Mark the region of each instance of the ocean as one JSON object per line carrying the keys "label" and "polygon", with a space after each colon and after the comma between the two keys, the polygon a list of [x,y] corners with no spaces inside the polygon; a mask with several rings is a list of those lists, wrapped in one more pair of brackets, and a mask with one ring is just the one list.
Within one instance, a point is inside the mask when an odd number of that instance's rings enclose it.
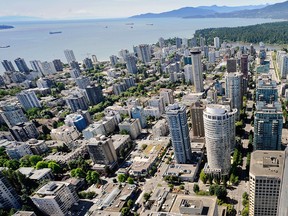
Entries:
{"label": "ocean", "polygon": [[[95,20],[47,21],[20,22],[10,23],[0,23],[15,26],[15,29],[0,30],[0,46],[5,46],[10,45],[10,48],[0,48],[0,60],[6,59],[12,61],[18,57],[24,58],[29,66],[28,62],[31,60],[52,61],[54,59],[59,58],[65,62],[64,49],[73,49],[76,59],[80,62],[85,58],[95,54],[99,60],[108,60],[110,55],[117,55],[120,49],[124,49],[133,50],[133,45],[138,45],[142,43],[152,44],[157,42],[160,37],[166,38],[173,37],[182,37],[191,38],[197,29],[213,27],[229,27],[244,26],[263,23],[279,21],[270,19],[245,19],[237,18],[229,19],[217,18],[195,19],[169,18],[155,18],[153,19],[117,19]],[[50,31],[63,31],[59,34],[49,34]],[[0,67],[0,72],[4,69]]]}

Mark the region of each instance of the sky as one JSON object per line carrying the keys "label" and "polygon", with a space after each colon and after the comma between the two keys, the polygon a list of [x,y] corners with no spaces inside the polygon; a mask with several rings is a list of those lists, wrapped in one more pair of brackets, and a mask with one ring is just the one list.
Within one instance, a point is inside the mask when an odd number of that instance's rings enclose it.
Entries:
{"label": "sky", "polygon": [[62,19],[85,18],[109,18],[128,17],[130,16],[149,12],[156,13],[177,9],[182,7],[191,6],[191,7],[198,6],[220,5],[233,6],[246,5],[272,4],[285,1],[273,0],[200,0],[202,1],[196,0],[0,0],[0,16],[23,16],[38,17],[46,19]]}

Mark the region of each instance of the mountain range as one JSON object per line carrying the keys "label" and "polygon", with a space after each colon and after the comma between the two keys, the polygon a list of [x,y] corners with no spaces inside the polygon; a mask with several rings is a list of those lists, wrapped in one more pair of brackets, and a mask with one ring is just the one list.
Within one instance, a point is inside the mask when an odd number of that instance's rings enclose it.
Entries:
{"label": "mountain range", "polygon": [[215,6],[217,5],[210,6],[190,7],[186,7],[175,10],[159,13],[148,13],[134,16],[131,18],[166,18],[170,17],[189,18],[260,18],[283,19],[288,19],[288,1],[269,5],[258,5],[229,7],[227,6]]}

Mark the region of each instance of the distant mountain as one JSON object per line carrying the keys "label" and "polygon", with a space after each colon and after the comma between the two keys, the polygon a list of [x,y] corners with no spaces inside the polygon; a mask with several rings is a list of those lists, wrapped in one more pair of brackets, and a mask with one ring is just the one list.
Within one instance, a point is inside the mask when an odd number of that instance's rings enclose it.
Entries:
{"label": "distant mountain", "polygon": [[[217,13],[210,15],[204,15],[200,17],[209,17],[228,18],[262,18],[281,19],[288,19],[288,1],[285,1],[285,2],[273,4],[274,5],[269,5],[263,8],[259,9],[248,10],[244,10],[236,11],[228,13]],[[184,17],[187,18],[199,18],[199,16],[191,15],[193,16]]]}
{"label": "distant mountain", "polygon": [[40,18],[36,17],[20,16],[0,16],[0,23],[7,22],[11,22],[26,21],[32,21],[43,20]]}
{"label": "distant mountain", "polygon": [[158,18],[177,17],[185,17],[193,15],[196,16],[205,15],[210,15],[215,14],[215,11],[205,9],[189,7],[185,7],[179,9],[161,13],[149,13],[133,16],[130,18]]}
{"label": "distant mountain", "polygon": [[209,6],[201,6],[196,8],[204,9],[209,10],[210,10],[214,11],[218,13],[228,13],[236,11],[247,10],[260,9],[265,7],[269,5],[269,4],[257,5],[239,6],[232,6],[234,7],[226,6],[219,6],[215,5]]}
{"label": "distant mountain", "polygon": [[233,7],[223,6],[212,5],[214,6],[210,6],[190,7],[186,7],[170,11],[159,13],[149,13],[138,15],[133,16],[130,18],[156,18],[175,17],[200,17],[213,16],[218,13],[226,13],[250,9],[259,9],[265,7],[266,5],[237,6]]}

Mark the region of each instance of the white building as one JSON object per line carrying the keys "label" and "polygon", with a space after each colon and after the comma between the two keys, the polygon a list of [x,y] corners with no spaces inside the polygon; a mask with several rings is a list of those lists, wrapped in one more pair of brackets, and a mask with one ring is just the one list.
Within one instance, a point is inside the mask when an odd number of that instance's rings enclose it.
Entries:
{"label": "white building", "polygon": [[63,216],[67,215],[69,210],[74,204],[78,202],[79,199],[75,191],[74,187],[70,184],[66,182],[62,182],[54,181],[48,183],[34,193],[36,194],[30,197],[33,202],[39,210],[48,215],[53,216]]}
{"label": "white building", "polygon": [[142,131],[141,125],[139,119],[125,119],[123,122],[119,123],[119,130],[122,131],[126,131],[130,134],[131,138],[132,139],[136,139],[141,133],[141,129]]}
{"label": "white building", "polygon": [[153,96],[155,97],[150,97],[152,98],[148,100],[148,105],[152,107],[156,107],[160,110],[158,111],[162,114],[163,112],[164,114],[165,108],[164,98],[160,96]]}
{"label": "white building", "polygon": [[190,64],[184,66],[184,70],[185,82],[188,83],[192,84],[192,85],[194,84],[193,75],[192,69],[192,65],[188,65]]}
{"label": "white building", "polygon": [[219,174],[228,175],[230,170],[231,163],[230,162],[230,157],[232,149],[234,149],[235,145],[235,116],[237,109],[231,110],[229,106],[220,105],[216,104],[208,104],[203,112],[205,136],[207,152],[208,166],[205,165],[204,171],[207,173]]}
{"label": "white building", "polygon": [[27,144],[23,142],[11,141],[5,140],[1,140],[0,143],[0,147],[4,147],[6,151],[6,153],[10,159],[16,159],[18,160],[26,155],[33,155],[33,154],[30,148]]}
{"label": "white building", "polygon": [[62,141],[66,143],[67,144],[74,141],[79,138],[80,134],[76,128],[75,127],[71,127],[64,125],[60,127],[55,129],[52,129],[50,135],[51,135],[51,139],[59,141]]}
{"label": "white building", "polygon": [[76,60],[73,50],[66,49],[65,51],[64,49],[64,53],[68,63],[69,64],[74,61],[75,63]]}
{"label": "white building", "polygon": [[151,116],[157,118],[155,119],[159,119],[161,116],[161,114],[158,108],[156,107],[154,107],[148,106],[144,108],[144,113],[145,117]]}
{"label": "white building", "polygon": [[219,37],[215,37],[214,40],[214,47],[217,49],[221,48],[220,47],[220,41]]}
{"label": "white building", "polygon": [[22,107],[26,110],[30,109],[31,108],[39,107],[40,109],[41,105],[40,102],[37,97],[34,91],[24,90],[22,91],[16,95]]}
{"label": "white building", "polygon": [[28,120],[20,107],[18,107],[15,103],[13,104],[7,104],[1,107],[1,111],[0,112],[2,118],[8,126],[10,128],[18,124],[19,123],[27,122]]}
{"label": "white building", "polygon": [[174,103],[173,90],[171,89],[160,89],[160,97],[163,97],[164,103],[165,105],[172,104]]}

